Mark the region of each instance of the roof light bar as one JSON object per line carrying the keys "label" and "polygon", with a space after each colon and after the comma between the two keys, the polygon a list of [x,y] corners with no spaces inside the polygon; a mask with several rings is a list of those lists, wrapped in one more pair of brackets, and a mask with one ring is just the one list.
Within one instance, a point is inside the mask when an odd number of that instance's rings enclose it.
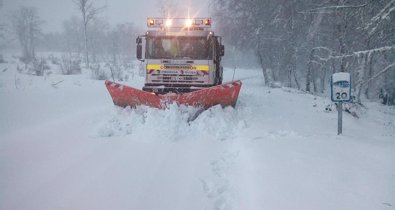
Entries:
{"label": "roof light bar", "polygon": [[147,21],[147,26],[151,28],[191,28],[195,27],[200,28],[210,28],[212,23],[210,18],[175,18],[171,19],[163,18],[148,18]]}

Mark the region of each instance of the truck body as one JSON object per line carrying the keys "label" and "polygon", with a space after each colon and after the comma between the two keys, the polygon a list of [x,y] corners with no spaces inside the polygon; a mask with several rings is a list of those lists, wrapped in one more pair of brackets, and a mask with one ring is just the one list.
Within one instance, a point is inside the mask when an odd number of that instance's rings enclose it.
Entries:
{"label": "truck body", "polygon": [[202,18],[186,19],[182,18],[174,19],[148,18],[147,25],[150,28],[145,35],[137,37],[137,56],[140,61],[144,62],[146,73],[145,84],[142,90],[161,94],[171,92],[179,93],[188,92],[222,84],[223,72],[223,68],[221,65],[221,59],[224,54],[224,48],[221,37],[217,36],[210,30],[211,26],[211,18]]}
{"label": "truck body", "polygon": [[144,34],[136,38],[137,48],[136,53],[137,59],[143,62],[145,73],[145,82],[144,86],[141,90],[111,81],[106,81],[105,84],[110,94],[115,105],[123,107],[128,107],[147,106],[162,109],[166,109],[169,104],[175,103],[179,105],[193,106],[203,110],[216,105],[227,106],[235,106],[242,85],[242,81],[233,81],[222,85],[223,69],[221,65],[221,59],[224,54],[224,47],[222,43],[221,37],[217,36],[210,30],[211,26],[211,18],[196,18],[192,19],[186,18],[167,19],[159,18],[148,18],[147,25],[150,29]]}

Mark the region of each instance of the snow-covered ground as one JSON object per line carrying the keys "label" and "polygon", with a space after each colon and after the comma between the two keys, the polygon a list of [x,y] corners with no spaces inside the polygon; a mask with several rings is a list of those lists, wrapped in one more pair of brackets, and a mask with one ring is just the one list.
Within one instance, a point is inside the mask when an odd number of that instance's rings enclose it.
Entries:
{"label": "snow-covered ground", "polygon": [[[160,209],[179,210],[208,209],[278,210],[299,209],[308,210],[327,209],[362,210],[395,209],[395,109],[375,103],[366,103],[367,109],[360,110],[360,119],[344,113],[343,136],[337,136],[337,111],[326,112],[325,108],[330,102],[328,97],[324,98],[285,88],[270,89],[263,86],[260,70],[243,69],[236,71],[236,78],[243,78],[244,82],[236,109],[215,107],[203,112],[195,121],[187,122],[191,109],[173,106],[164,111],[142,107],[135,109],[121,109],[113,105],[103,81],[90,80],[88,74],[65,76],[56,73],[43,77],[38,77],[17,73],[15,62],[9,59],[10,63],[0,65],[0,209],[49,209]],[[143,81],[136,69],[135,76],[123,84],[141,88]],[[233,72],[226,69],[225,75],[229,81]]]}

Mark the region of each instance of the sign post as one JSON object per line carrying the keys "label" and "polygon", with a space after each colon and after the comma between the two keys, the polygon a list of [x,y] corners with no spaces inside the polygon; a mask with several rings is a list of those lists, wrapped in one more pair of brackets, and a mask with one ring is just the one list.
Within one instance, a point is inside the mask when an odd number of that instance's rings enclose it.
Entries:
{"label": "sign post", "polygon": [[343,102],[347,102],[351,100],[351,78],[349,73],[341,72],[340,73],[336,73],[332,75],[331,80],[331,99],[332,101],[337,103],[338,117],[338,135],[342,135],[342,120]]}
{"label": "sign post", "polygon": [[337,103],[338,119],[338,135],[341,135],[342,133],[342,115],[343,111],[342,113],[343,105],[342,107],[343,102],[339,102]]}

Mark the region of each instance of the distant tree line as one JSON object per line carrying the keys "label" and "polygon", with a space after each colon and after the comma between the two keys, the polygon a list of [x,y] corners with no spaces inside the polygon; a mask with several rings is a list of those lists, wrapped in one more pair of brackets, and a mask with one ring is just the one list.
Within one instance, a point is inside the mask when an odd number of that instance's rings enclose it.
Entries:
{"label": "distant tree line", "polygon": [[376,99],[379,97],[386,98],[386,104],[395,103],[395,0],[239,0],[213,0],[213,7],[217,30],[224,35],[225,42],[239,51],[252,51],[261,67],[266,86],[280,81],[283,85],[317,93],[322,93],[328,90],[330,74],[337,72],[350,72],[353,80],[353,88],[356,101],[360,101],[361,97]]}
{"label": "distant tree line", "polygon": [[[100,17],[100,13],[106,9],[105,7],[96,7],[93,0],[69,0],[74,3],[76,10],[80,12],[81,16],[73,16],[63,22],[61,32],[43,33],[42,26],[45,24],[34,7],[21,7],[12,13],[10,20],[10,25],[6,26],[0,23],[0,38],[2,38],[5,27],[8,27],[10,32],[8,35],[15,38],[20,46],[22,51],[20,60],[28,64],[37,62],[38,59],[36,53],[37,49],[48,51],[61,53],[61,60],[56,62],[61,64],[63,73],[68,74],[78,73],[81,71],[80,64],[84,63],[86,68],[92,70],[94,74],[100,67],[100,63],[106,62],[112,68],[116,69],[122,64],[132,62],[135,52],[135,38],[137,35],[136,29],[133,23],[127,23],[112,25],[103,18]],[[96,76],[101,78],[101,75]]]}

